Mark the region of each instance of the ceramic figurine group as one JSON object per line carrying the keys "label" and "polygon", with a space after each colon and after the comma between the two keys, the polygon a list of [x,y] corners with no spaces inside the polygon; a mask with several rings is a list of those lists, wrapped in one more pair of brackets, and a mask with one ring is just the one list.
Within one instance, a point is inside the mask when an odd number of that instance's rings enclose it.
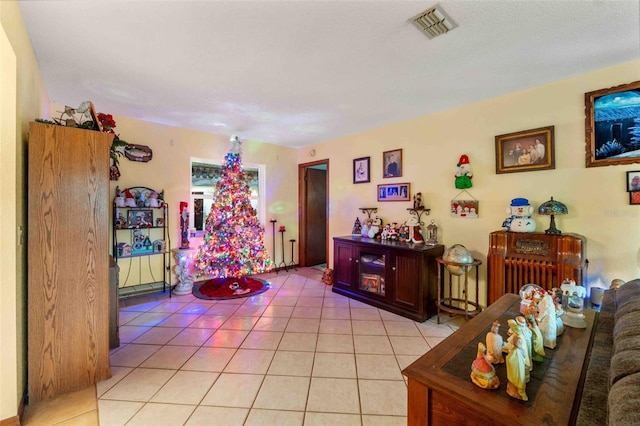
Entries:
{"label": "ceramic figurine group", "polygon": [[417,243],[426,243],[422,233],[421,226],[417,218],[413,216],[402,224],[395,222],[389,223],[383,226],[383,222],[381,218],[377,216],[366,220],[361,223],[357,217],[352,230],[352,236],[361,236],[367,238],[386,240],[393,240]]}
{"label": "ceramic figurine group", "polygon": [[[478,354],[472,365],[471,379],[474,384],[486,389],[496,389],[499,385],[499,380],[495,374],[494,364],[506,364],[507,382],[506,392],[510,396],[517,399],[527,401],[526,385],[530,379],[530,374],[535,364],[543,362],[545,355],[545,348],[554,349],[557,343],[557,336],[561,335],[564,329],[564,325],[561,318],[564,312],[560,302],[542,288],[534,284],[528,284],[521,289],[520,315],[507,321],[508,329],[506,342],[499,332],[500,325],[499,321],[494,321],[490,331],[486,334],[485,344],[479,343]],[[554,294],[562,295],[562,291],[554,288]]]}

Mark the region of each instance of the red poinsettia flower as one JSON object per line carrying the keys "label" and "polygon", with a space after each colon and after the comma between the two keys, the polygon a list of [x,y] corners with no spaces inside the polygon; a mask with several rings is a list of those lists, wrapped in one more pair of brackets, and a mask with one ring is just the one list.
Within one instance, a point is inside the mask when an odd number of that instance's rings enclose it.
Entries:
{"label": "red poinsettia flower", "polygon": [[98,119],[102,125],[103,127],[103,131],[114,133],[113,128],[117,127],[116,126],[115,120],[114,120],[112,115],[110,114],[99,113],[98,115]]}

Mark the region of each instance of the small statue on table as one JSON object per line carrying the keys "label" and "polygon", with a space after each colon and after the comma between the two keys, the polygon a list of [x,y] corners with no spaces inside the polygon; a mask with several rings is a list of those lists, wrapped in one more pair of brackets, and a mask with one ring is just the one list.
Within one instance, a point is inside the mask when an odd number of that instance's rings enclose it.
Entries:
{"label": "small statue on table", "polygon": [[503,339],[499,332],[500,323],[497,320],[492,323],[491,331],[487,333],[486,337],[487,359],[493,364],[501,364],[505,362],[502,350],[504,343]]}
{"label": "small statue on table", "polygon": [[523,346],[523,340],[518,334],[513,334],[509,353],[506,358],[507,376],[507,394],[512,397],[521,400],[527,401],[528,397],[526,393],[527,373],[526,359],[525,350]]}
{"label": "small statue on table", "polygon": [[543,342],[543,338],[534,315],[530,313],[525,316],[528,326],[528,327],[532,334],[532,360],[538,362],[543,362],[544,360],[545,352]]}
{"label": "small statue on table", "polygon": [[496,389],[499,387],[500,383],[499,379],[492,364],[487,358],[485,345],[481,342],[478,342],[477,356],[472,365],[472,369],[470,376],[473,383],[483,389]]}

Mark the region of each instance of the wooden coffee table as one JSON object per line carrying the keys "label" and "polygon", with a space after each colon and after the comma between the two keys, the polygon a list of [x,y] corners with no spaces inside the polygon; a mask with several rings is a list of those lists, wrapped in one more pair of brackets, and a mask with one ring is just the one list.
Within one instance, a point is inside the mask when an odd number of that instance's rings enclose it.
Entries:
{"label": "wooden coffee table", "polygon": [[506,294],[450,336],[402,371],[408,379],[408,425],[527,425],[567,425],[574,424],[582,392],[585,364],[591,349],[596,312],[585,309],[587,329],[566,328],[563,335],[559,336],[556,348],[552,350],[545,348],[547,354],[543,363],[534,363],[531,379],[527,386],[528,401],[522,401],[509,397],[506,393],[506,368],[504,364],[496,365],[496,372],[500,379],[500,387],[495,390],[481,389],[472,383],[469,376],[472,362],[476,358],[478,342],[484,342],[494,320],[501,322],[500,333],[506,341],[507,320],[519,315],[520,296],[513,294]]}

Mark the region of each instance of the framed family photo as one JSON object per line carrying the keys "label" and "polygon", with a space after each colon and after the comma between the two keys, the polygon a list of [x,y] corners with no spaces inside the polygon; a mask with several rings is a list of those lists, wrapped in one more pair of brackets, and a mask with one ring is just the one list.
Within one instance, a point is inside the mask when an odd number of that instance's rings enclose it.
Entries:
{"label": "framed family photo", "polygon": [[387,201],[410,201],[411,197],[410,192],[410,183],[401,183],[397,184],[381,184],[377,186],[378,190],[378,195],[377,200],[382,202]]}
{"label": "framed family photo", "polygon": [[585,93],[586,167],[592,167],[625,164],[640,163],[640,100],[640,80],[627,84]]}
{"label": "framed family photo", "polygon": [[495,136],[496,170],[496,174],[520,172],[546,170],[555,168],[554,133],[554,126],[549,126],[516,132]]}
{"label": "framed family photo", "polygon": [[402,177],[402,149],[397,149],[395,150],[387,151],[383,152],[383,178]]}
{"label": "framed family photo", "polygon": [[362,157],[353,160],[353,183],[356,184],[362,183],[366,183],[370,182],[370,157]]}
{"label": "framed family photo", "polygon": [[629,192],[640,191],[640,171],[628,171],[627,174],[627,191]]}

